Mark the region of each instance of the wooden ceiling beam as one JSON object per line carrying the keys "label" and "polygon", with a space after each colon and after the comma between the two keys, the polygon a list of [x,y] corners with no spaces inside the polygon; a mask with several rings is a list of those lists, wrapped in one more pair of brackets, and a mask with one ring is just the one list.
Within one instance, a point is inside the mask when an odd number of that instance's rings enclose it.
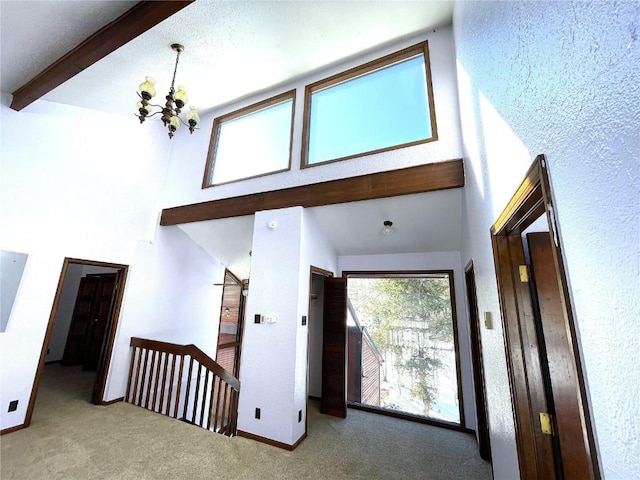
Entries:
{"label": "wooden ceiling beam", "polygon": [[13,93],[13,99],[10,107],[18,112],[52,90],[138,36],[152,28],[191,3],[196,0],[185,0],[183,1],[141,1],[122,15],[93,34],[72,50],[59,59]]}
{"label": "wooden ceiling beam", "polygon": [[296,206],[312,207],[412,194],[463,187],[465,182],[463,163],[461,159],[442,162],[313,184],[210,201],[163,209],[160,224],[165,226],[254,214],[254,212]]}

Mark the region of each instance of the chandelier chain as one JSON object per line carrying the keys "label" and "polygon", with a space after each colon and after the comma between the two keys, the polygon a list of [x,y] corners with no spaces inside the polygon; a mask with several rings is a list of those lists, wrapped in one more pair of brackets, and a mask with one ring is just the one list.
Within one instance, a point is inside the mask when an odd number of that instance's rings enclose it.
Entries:
{"label": "chandelier chain", "polygon": [[181,52],[180,50],[177,50],[177,54],[176,59],[174,70],[171,85],[171,92],[172,96],[175,91],[174,85],[175,83],[175,79],[177,71],[179,59]]}

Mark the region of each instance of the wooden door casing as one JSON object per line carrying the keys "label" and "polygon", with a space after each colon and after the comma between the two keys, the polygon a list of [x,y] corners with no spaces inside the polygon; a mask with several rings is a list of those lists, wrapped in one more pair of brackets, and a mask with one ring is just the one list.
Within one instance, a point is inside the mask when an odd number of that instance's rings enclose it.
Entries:
{"label": "wooden door casing", "polygon": [[491,461],[491,449],[486,402],[486,392],[484,372],[484,365],[482,353],[482,341],[480,331],[480,321],[477,303],[477,299],[474,268],[471,262],[465,271],[465,279],[469,312],[469,322],[471,342],[471,353],[473,361],[473,373],[477,428],[479,452],[481,457],[485,460]]}
{"label": "wooden door casing", "polygon": [[[521,478],[546,480],[561,479],[593,480],[601,478],[586,395],[586,387],[580,362],[579,345],[564,262],[550,181],[545,155],[538,155],[514,194],[491,228],[491,234],[512,403],[519,465]],[[526,266],[522,235],[541,215],[546,218],[549,231],[543,234],[551,247],[546,259],[540,262],[548,271],[540,273],[546,284],[542,291],[535,288],[536,267]],[[551,434],[542,434],[540,413],[555,414],[556,421],[552,423]],[[582,443],[577,449],[564,446],[567,442]],[[559,430],[570,431],[569,438],[564,439]],[[555,333],[564,329],[564,339],[559,339]],[[555,396],[554,387],[562,398]],[[571,426],[561,426],[566,420]],[[551,349],[547,354],[547,340]],[[546,319],[542,321],[541,308]],[[563,373],[557,369],[571,370]]]}
{"label": "wooden door casing", "polygon": [[344,418],[347,414],[347,380],[346,371],[347,359],[346,355],[347,341],[346,326],[347,302],[346,277],[325,278],[324,283],[323,330],[322,363],[322,376],[321,413]]}
{"label": "wooden door casing", "polygon": [[526,236],[531,260],[532,282],[538,305],[540,327],[544,340],[549,385],[554,411],[556,433],[562,460],[562,470],[564,479],[591,479],[588,445],[582,439],[582,434],[578,384],[576,376],[576,368],[572,357],[565,353],[570,350],[564,319],[562,299],[556,275],[550,234],[546,233],[531,233]]}

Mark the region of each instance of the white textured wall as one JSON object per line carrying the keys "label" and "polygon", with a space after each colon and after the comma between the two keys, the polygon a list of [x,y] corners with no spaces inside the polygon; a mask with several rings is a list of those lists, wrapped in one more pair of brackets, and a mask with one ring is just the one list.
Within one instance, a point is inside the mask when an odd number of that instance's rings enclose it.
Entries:
{"label": "white textured wall", "polygon": [[[440,28],[436,32],[407,40],[364,55],[351,61],[298,80],[275,90],[263,93],[203,115],[199,130],[192,135],[175,136],[163,207],[170,207],[256,192],[274,190],[300,185],[447,160],[462,157],[459,128],[458,104],[452,30],[450,26]],[[432,79],[439,141],[345,161],[327,164],[300,170],[300,161],[304,91],[306,85],[425,40],[429,40]],[[213,118],[292,89],[296,89],[295,113],[291,171],[205,189],[201,189]]]}
{"label": "white textured wall", "polygon": [[[640,425],[639,322],[640,248],[638,183],[640,179],[640,97],[639,56],[640,4],[633,2],[462,2],[455,7],[454,25],[467,182],[465,197],[462,263],[473,257],[477,279],[479,311],[490,311],[499,319],[499,310],[489,228],[522,179],[533,158],[539,153],[547,154],[570,285],[600,462],[605,479],[640,478]],[[501,325],[497,320],[494,329],[482,331],[495,479],[512,479],[519,475]]]}
{"label": "white textured wall", "polygon": [[[335,272],[337,260],[334,249],[327,241],[310,212],[300,207],[256,212],[254,226],[251,279],[247,304],[240,375],[242,387],[239,404],[238,426],[240,430],[291,445],[303,435],[305,427],[307,391],[307,349],[308,327],[300,325],[302,315],[308,316],[310,265]],[[273,313],[279,317],[275,324],[254,324],[255,314],[266,315]],[[261,419],[255,419],[255,408],[261,408]],[[277,222],[277,229],[268,228],[269,221]],[[303,410],[302,422],[298,422],[298,410]]]}
{"label": "white textured wall", "polygon": [[463,274],[460,258],[460,252],[453,252],[443,252],[396,254],[345,256],[338,256],[338,266],[341,276],[343,271],[373,271],[426,270],[453,270],[454,287],[457,318],[458,341],[462,387],[462,397],[466,428],[476,429],[476,420],[471,363],[470,344]]}
{"label": "white textured wall", "polygon": [[[294,423],[294,438],[299,438],[304,433],[306,420],[307,402],[308,397],[311,393],[307,381],[310,359],[309,360],[310,322],[305,326],[301,326],[301,316],[305,315],[310,318],[310,309],[311,277],[310,270],[312,266],[331,272],[336,276],[338,258],[335,249],[328,239],[317,221],[315,216],[311,210],[304,209],[302,218],[301,257],[299,276],[298,315],[296,343],[296,359],[294,403],[295,409],[293,413],[297,415],[298,410],[302,410],[303,414],[301,422]],[[316,318],[317,323],[322,324],[323,318]],[[321,351],[320,353],[320,369],[321,367]]]}
{"label": "white textured wall", "polygon": [[68,267],[59,302],[51,336],[49,341],[48,352],[45,358],[45,362],[59,361],[63,358],[64,350],[72,317],[79,286],[82,275],[83,265],[77,264],[71,264]]}
{"label": "white textured wall", "polygon": [[[252,253],[252,268],[243,338],[243,347],[240,372],[241,390],[238,412],[238,429],[290,445],[296,441],[293,436],[297,317],[297,300],[299,293],[300,247],[302,223],[302,207],[294,207],[285,209],[257,212],[255,216]],[[278,314],[278,321],[273,324],[254,324],[255,314],[265,315],[270,313]],[[269,229],[267,225],[272,219],[278,223],[277,229]],[[255,408],[261,408],[261,419],[255,419]]]}
{"label": "white textured wall", "polygon": [[123,309],[121,314],[105,396],[109,400],[125,396],[130,357],[130,337],[140,337],[180,344],[194,344],[211,357],[215,358],[222,294],[221,287],[213,285],[222,280],[224,269],[219,263],[176,226],[159,228],[153,243],[139,243],[133,256],[126,285]]}
{"label": "white textured wall", "polygon": [[[23,423],[48,321],[65,257],[131,265],[123,303],[117,346],[106,392],[107,400],[124,395],[129,351],[127,333],[179,332],[181,325],[190,325],[197,333],[210,332],[214,349],[220,299],[215,299],[213,283],[217,280],[219,265],[182,233],[165,229],[156,234],[160,193],[167,168],[169,141],[161,128],[141,128],[134,117],[114,115],[39,101],[20,113],[7,108],[11,97],[3,94],[0,123],[0,164],[2,171],[0,184],[0,249],[26,252],[29,256],[17,295],[9,331],[0,334],[0,429],[9,428]],[[18,410],[8,413],[8,402],[19,400]]]}

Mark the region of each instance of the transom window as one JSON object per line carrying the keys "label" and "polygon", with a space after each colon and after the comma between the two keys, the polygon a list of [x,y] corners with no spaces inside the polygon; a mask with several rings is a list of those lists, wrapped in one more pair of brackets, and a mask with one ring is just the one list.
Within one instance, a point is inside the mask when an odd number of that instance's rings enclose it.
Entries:
{"label": "transom window", "polygon": [[295,90],[249,106],[214,119],[213,128],[203,183],[203,188],[235,181],[288,170],[290,168],[292,127],[295,97]]}
{"label": "transom window", "polygon": [[437,140],[437,134],[431,82],[427,41],[307,86],[305,94],[305,113],[303,135],[302,168],[338,160],[342,160]]}

